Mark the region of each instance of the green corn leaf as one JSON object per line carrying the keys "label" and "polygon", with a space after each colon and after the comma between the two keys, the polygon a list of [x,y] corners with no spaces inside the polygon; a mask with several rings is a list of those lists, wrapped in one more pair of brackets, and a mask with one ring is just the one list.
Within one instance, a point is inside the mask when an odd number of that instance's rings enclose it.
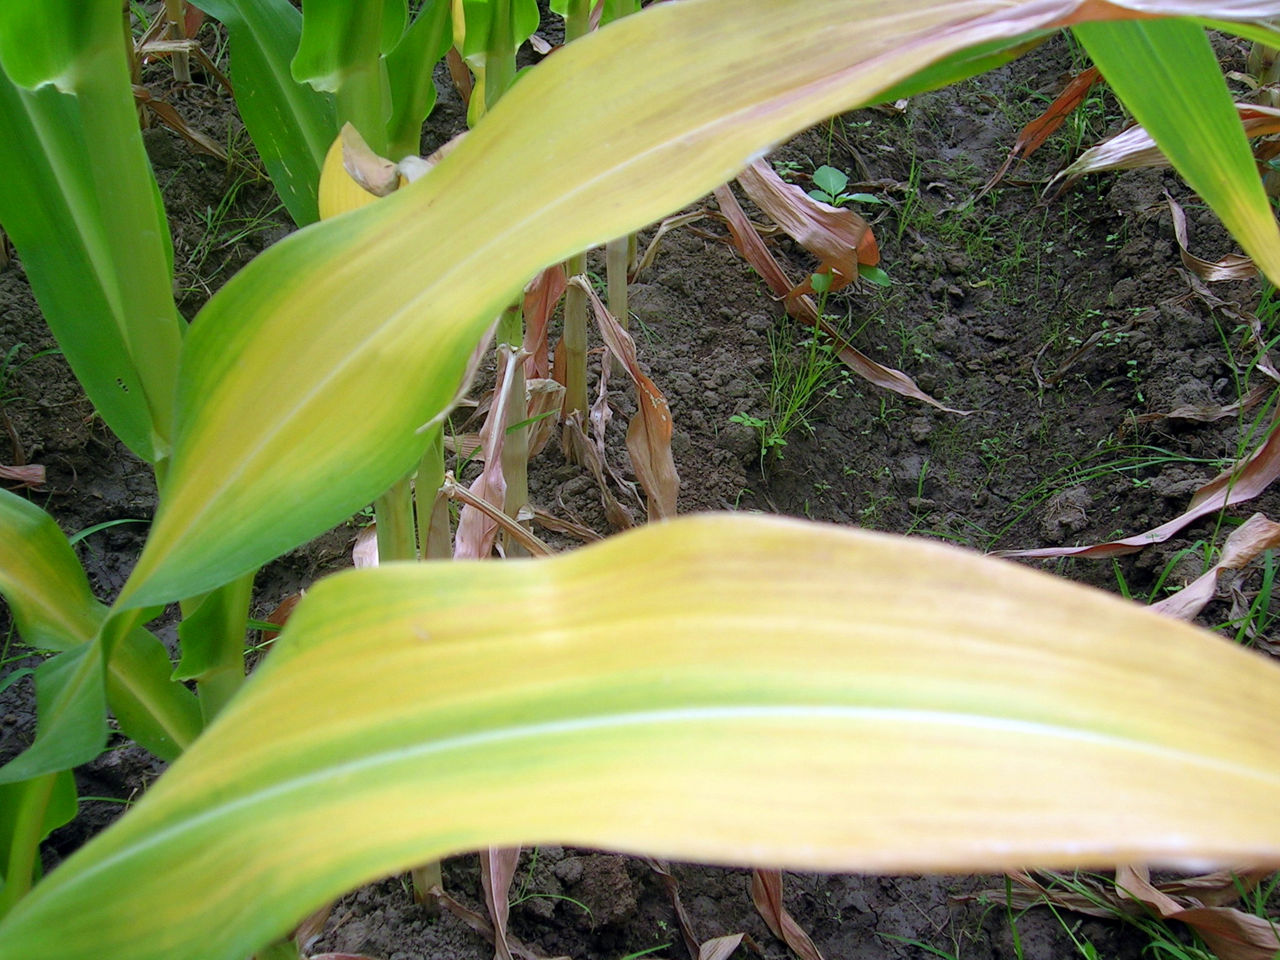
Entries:
{"label": "green corn leaf", "polygon": [[380,53],[386,55],[401,42],[409,22],[410,13],[408,0],[382,0],[382,19],[380,41]]}
{"label": "green corn leaf", "polygon": [[65,651],[77,647],[97,633],[104,609],[93,596],[84,570],[62,531],[49,515],[23,498],[8,491],[0,490],[0,589],[11,609],[19,633],[25,643],[32,647]]}
{"label": "green corn leaf", "polygon": [[[0,489],[0,589],[12,611],[20,637],[30,646],[66,652],[83,651],[98,633],[107,609],[93,597],[85,573],[64,534],[49,515],[17,495]],[[125,635],[112,653],[106,679],[108,700],[125,733],[164,759],[173,759],[198,733],[201,726],[199,708],[190,692],[169,678],[172,667],[162,644],[143,628],[136,628]],[[77,702],[77,716],[89,717],[88,700]],[[85,721],[97,732],[103,720],[100,714]],[[37,676],[37,684],[49,684],[48,673]],[[55,695],[49,702],[61,703]]]}
{"label": "green corn leaf", "polygon": [[1271,281],[1280,283],[1280,238],[1273,211],[1264,190],[1237,111],[1203,27],[1178,21],[1132,21],[1080,25],[1074,30],[1114,91],[1148,132],[1190,186],[1202,196]]}
{"label": "green corn leaf", "polygon": [[291,66],[292,76],[296,81],[308,83],[318,91],[334,94],[337,110],[336,120],[339,127],[348,122],[355,126],[376,154],[387,153],[386,128],[391,106],[387,101],[381,52],[383,40],[383,0],[371,0],[358,4],[343,0],[309,0],[304,8],[301,38]]}
{"label": "green corn leaf", "polygon": [[64,355],[107,424],[138,455],[154,464],[168,454],[178,356],[184,327],[172,299],[172,252],[162,204],[141,140],[125,60],[118,9],[103,16],[104,4],[39,3],[34,0],[13,0],[0,6],[0,95],[0,221],[12,237],[35,294]]}
{"label": "green corn leaf", "polygon": [[297,50],[302,32],[302,16],[288,0],[202,0],[200,7],[227,26],[230,42],[230,72],[235,85],[236,105],[276,189],[295,222],[302,226],[318,220],[317,191],[322,160],[337,130],[332,96],[293,79],[290,64]]}
{"label": "green corn leaf", "polygon": [[[1082,15],[1119,9],[1049,0],[962,2],[958,0],[914,0],[889,7],[874,0],[716,0],[652,6],[562,50],[527,74],[448,158],[426,177],[388,198],[290,237],[261,256],[214,297],[195,324],[184,351],[175,459],[152,534],[120,603],[149,605],[200,593],[252,569],[352,514],[414,468],[425,446],[424,427],[449,407],[477,338],[538,269],[646,224],[731,177],[760,149],[825,116],[870,100],[929,63],[980,42],[1025,36]],[[1214,6],[1183,3],[1179,7],[1210,13]]]}
{"label": "green corn leaf", "polygon": [[74,818],[78,808],[75,780],[69,770],[14,783],[0,784],[0,917],[4,916],[15,902],[29,890],[31,882],[42,873],[38,847],[51,832]]}
{"label": "green corn leaf", "polygon": [[436,102],[437,92],[432,76],[432,68],[448,50],[452,42],[451,0],[427,0],[397,46],[386,57],[387,76],[390,89],[392,111],[387,131],[389,156],[396,159],[419,152],[422,124]]}
{"label": "green corn leaf", "polygon": [[107,741],[105,675],[101,644],[93,640],[50,658],[36,668],[35,677],[38,718],[35,741],[26,750],[0,768],[0,784],[12,783],[66,770],[88,761],[100,754]]}
{"label": "green corn leaf", "polygon": [[18,905],[0,929],[0,960],[161,960],[181,956],[231,960],[284,933],[311,908],[355,885],[447,854],[488,845],[564,843],[691,859],[815,870],[992,871],[1033,864],[1094,866],[1175,859],[1270,863],[1280,858],[1280,821],[1273,812],[1280,781],[1280,667],[1251,651],[1098,591],[941,544],[776,518],[712,515],[657,524],[551,560],[401,565],[342,574],[319,583],[301,603],[267,661],[203,736],[118,823],[90,843]]}

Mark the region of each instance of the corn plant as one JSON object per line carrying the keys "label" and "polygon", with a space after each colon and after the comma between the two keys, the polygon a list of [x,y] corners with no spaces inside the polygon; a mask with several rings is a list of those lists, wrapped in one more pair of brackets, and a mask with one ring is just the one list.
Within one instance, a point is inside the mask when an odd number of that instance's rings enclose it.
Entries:
{"label": "corn plant", "polygon": [[[62,652],[47,663],[35,745],[0,772],[4,866],[0,958],[240,958],[285,933],[312,907],[366,880],[471,847],[560,841],[724,862],[813,869],[954,870],[1187,859],[1280,863],[1280,826],[1272,813],[1280,776],[1280,670],[1218,638],[1086,589],[940,545],[790,521],[715,516],[665,522],[562,558],[504,564],[399,564],[334,577],[309,593],[258,674],[230,695],[219,684],[226,650],[186,642],[177,676],[203,678],[220,710],[208,726],[142,625],[159,605],[239,584],[255,567],[345,518],[413,470],[454,398],[477,340],[537,270],[652,221],[725,181],[768,145],[842,109],[969,75],[1060,26],[1072,26],[1129,107],[1272,280],[1280,278],[1280,239],[1203,27],[1226,26],[1274,42],[1267,29],[1211,19],[1276,16],[1280,4],[1257,2],[1010,0],[692,0],[654,6],[566,47],[512,86],[454,152],[422,179],[373,204],[302,230],[264,253],[213,297],[181,341],[159,510],[136,568],[110,609],[94,600],[71,550],[49,517],[10,494],[0,498],[0,584],[26,640]],[[177,760],[137,805],[29,892],[38,841],[70,813],[66,769],[93,754],[108,703],[139,740]],[[81,36],[83,14],[65,2],[5,6],[0,59],[18,98],[64,97],[63,110],[94,102],[77,80],[110,57]],[[158,224],[154,203],[133,215]]]}

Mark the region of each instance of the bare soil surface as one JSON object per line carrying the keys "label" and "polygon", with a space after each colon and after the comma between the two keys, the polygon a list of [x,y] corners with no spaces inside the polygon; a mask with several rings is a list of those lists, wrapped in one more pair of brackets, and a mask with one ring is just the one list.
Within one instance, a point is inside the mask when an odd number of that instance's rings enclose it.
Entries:
{"label": "bare soil surface", "polygon": [[[982,550],[1095,542],[1153,527],[1183,510],[1196,487],[1260,442],[1268,423],[1255,411],[1211,423],[1137,418],[1186,405],[1230,405],[1260,381],[1241,324],[1260,302],[1257,282],[1199,287],[1181,266],[1163,193],[1167,190],[1187,207],[1193,249],[1212,260],[1234,248],[1214,218],[1171,172],[1147,171],[1090,177],[1048,202],[1039,188],[1082,147],[1121,126],[1123,116],[1109,93],[1095,96],[1076,120],[988,195],[972,200],[1002,161],[1020,126],[1041,111],[1080,63],[1061,39],[990,75],[914,99],[900,113],[863,109],[806,132],[771,156],[800,184],[822,163],[849,173],[850,187],[883,201],[858,207],[873,223],[892,285],[838,293],[825,307],[857,348],[906,373],[962,417],[877,389],[842,370],[794,324],[708,219],[664,236],[657,259],[630,289],[641,363],[671,400],[682,510],[758,510],[942,539]],[[107,600],[121,587],[140,549],[156,497],[151,474],[101,424],[55,347],[16,261],[0,273],[0,355],[15,350],[0,385],[15,444],[0,461],[45,464],[49,481],[26,495],[53,515],[69,534],[109,523],[77,545],[96,592]],[[1147,941],[1119,923],[1034,911],[1015,916],[1001,904],[956,902],[955,894],[1003,885],[1003,879],[786,875],[787,904],[827,958],[986,957],[1063,958],[1087,940],[1104,956],[1137,957]],[[173,222],[180,308],[189,319],[228,276],[292,228],[267,182],[252,175],[252,152],[224,93],[200,84],[164,91],[191,123],[235,149],[237,165],[198,155],[166,129],[144,135]],[[653,949],[661,958],[685,955],[668,894],[642,860],[592,851],[544,847],[525,852],[513,891],[511,932],[540,954],[613,960]],[[313,952],[349,951],[387,960],[480,960],[493,950],[453,913],[429,917],[397,876],[353,892],[337,904]],[[1061,574],[1149,599],[1200,574],[1207,550],[1256,509],[1275,516],[1277,493],[1192,525],[1168,542],[1116,562],[1057,562]],[[745,931],[747,952],[772,959],[788,955],[751,907],[747,871],[677,864],[673,869],[699,938]],[[78,774],[85,801],[82,816],[47,844],[50,868],[113,818],[161,772],[161,764],[121,742]],[[552,444],[531,465],[531,499],[549,511],[610,534],[595,482]],[[361,517],[264,569],[258,580],[254,614],[263,617],[283,598],[345,564]],[[740,420],[770,421],[794,384],[777,371],[789,365],[812,372],[817,396],[779,444],[762,453],[760,433]],[[29,679],[0,694],[0,760],[16,754],[35,734]],[[620,474],[630,475],[622,432],[636,401],[614,376],[609,454]],[[446,863],[446,888],[461,901],[482,910],[476,857],[463,855]],[[444,82],[424,144],[428,150],[462,127],[461,104]],[[779,239],[772,243],[798,279],[816,266],[803,251]],[[10,630],[4,671],[32,665]],[[1229,619],[1225,601],[1206,611],[1211,627]]]}

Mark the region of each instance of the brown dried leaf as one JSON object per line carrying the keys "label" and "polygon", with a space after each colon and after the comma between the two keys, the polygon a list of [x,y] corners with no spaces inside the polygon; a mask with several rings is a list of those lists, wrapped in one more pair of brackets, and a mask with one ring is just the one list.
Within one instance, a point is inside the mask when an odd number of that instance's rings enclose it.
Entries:
{"label": "brown dried leaf", "polygon": [[508,936],[507,925],[509,914],[509,894],[520,854],[521,847],[490,847],[480,852],[481,882],[486,907],[493,925],[495,953],[495,960],[514,960]]}
{"label": "brown dried leaf", "polygon": [[548,378],[550,373],[548,335],[548,324],[558,302],[566,287],[566,277],[563,265],[558,264],[545,270],[526,286],[523,301],[523,313],[526,325],[523,349],[529,355],[525,361],[525,378]]}
{"label": "brown dried leaf", "polygon": [[[330,902],[307,916],[294,930],[292,938],[301,956],[307,957],[309,948],[323,933],[334,906],[334,902]],[[332,957],[341,955],[328,954],[320,956],[327,956]],[[309,960],[317,960],[314,956]]]}
{"label": "brown dried leaf", "polygon": [[[282,630],[293,611],[304,595],[306,591],[300,591],[283,599],[266,618],[264,622],[274,624]],[[273,631],[263,629],[260,636],[260,647],[264,648],[273,642],[279,635],[279,630]]]}
{"label": "brown dried leaf", "polygon": [[[852,209],[834,207],[811,197],[798,186],[786,182],[763,160],[757,160],[739,174],[738,181],[753,202],[798,243],[820,260],[819,272],[832,272],[832,291],[845,286],[857,279],[859,263],[873,266],[879,262],[879,252],[869,224]],[[807,278],[800,288],[801,292],[811,292],[810,282]]]}
{"label": "brown dried leaf", "polygon": [[563,424],[563,438],[571,461],[586,466],[595,480],[601,496],[602,506],[611,527],[616,530],[626,530],[636,525],[630,514],[617,499],[609,488],[605,479],[603,456],[597,446],[590,441],[583,430],[580,413],[574,413]]}
{"label": "brown dried leaf", "polygon": [[225,149],[202,132],[188,124],[175,107],[163,100],[156,98],[147,87],[133,84],[133,94],[136,101],[142,104],[149,110],[163,123],[185,140],[198,152],[212,156],[224,162],[228,160]]}
{"label": "brown dried leaf", "polygon": [[380,197],[387,196],[400,187],[400,175],[395,163],[376,154],[352,124],[346,122],[341,129],[343,167],[353,180],[370,193]]}
{"label": "brown dried leaf", "polygon": [[736,933],[713,938],[703,943],[699,949],[697,955],[698,960],[726,960],[742,942],[744,937],[744,933]]}
{"label": "brown dried leaf", "polygon": [[1259,384],[1238,401],[1228,405],[1197,405],[1185,404],[1168,411],[1144,414],[1135,417],[1136,423],[1147,423],[1167,419],[1201,422],[1213,422],[1224,419],[1233,418],[1242,412],[1252,408],[1267,398],[1274,389],[1273,385]]}
{"label": "brown dried leaf", "polygon": [[775,936],[784,941],[801,960],[823,960],[822,955],[809,936],[786,909],[783,903],[781,870],[757,869],[752,871],[751,896],[756,908]]}
{"label": "brown dried leaf", "polygon": [[27,464],[18,466],[0,465],[0,480],[13,481],[20,487],[35,487],[43,485],[46,481],[46,470],[43,465],[35,464]]}
{"label": "brown dried leaf", "polygon": [[840,338],[837,331],[819,317],[817,307],[811,297],[798,292],[776,260],[766,247],[729,188],[721,185],[714,192],[736,247],[752,268],[763,277],[774,294],[782,298],[789,314],[804,323],[817,327],[833,339],[837,354],[851,370],[877,386],[926,403],[944,411],[964,415],[971,412],[947,407],[925,393],[903,372],[879,364]]}
{"label": "brown dried leaf", "polygon": [[1006,551],[996,551],[997,555],[1006,557],[1039,558],[1074,556],[1089,558],[1106,558],[1136,552],[1147,546],[1164,541],[1195,520],[1231,505],[1247,501],[1261,493],[1280,473],[1280,430],[1275,429],[1280,417],[1273,418],[1268,437],[1251,456],[1214,478],[1197,491],[1186,511],[1164,524],[1140,534],[1095,545]]}
{"label": "brown dried leaf", "polygon": [[1191,254],[1188,249],[1186,219],[1183,209],[1167,192],[1165,196],[1173,221],[1175,234],[1184,266],[1202,279],[1209,282],[1242,279],[1251,279],[1257,276],[1258,272],[1251,258],[1240,254],[1229,254],[1214,263]]}
{"label": "brown dried leaf", "polygon": [[1280,936],[1275,925],[1267,919],[1229,907],[1206,907],[1191,898],[1175,899],[1151,885],[1147,868],[1125,866],[1117,869],[1115,882],[1120,896],[1134,899],[1150,908],[1166,919],[1175,919],[1192,926],[1221,960],[1272,960],[1280,949]]}
{"label": "brown dried leaf", "polygon": [[605,344],[627,371],[637,391],[638,412],[628,425],[627,446],[636,475],[647,496],[649,521],[675,516],[680,482],[671,452],[672,422],[667,400],[653,382],[640,368],[633,339],[610,313],[588,283],[579,276],[568,281],[578,286],[586,293]]}
{"label": "brown dried leaf", "polygon": [[[505,502],[506,482],[501,463],[501,453],[509,420],[512,393],[516,367],[509,347],[501,344],[498,348],[499,364],[499,386],[481,432],[481,440],[485,466],[470,488],[470,492],[475,498],[499,506]],[[498,530],[498,524],[483,512],[467,504],[460,512],[455,538],[454,559],[483,559],[492,554]]]}
{"label": "brown dried leaf", "polygon": [[1083,102],[1095,83],[1102,79],[1097,67],[1091,67],[1072,78],[1066,87],[1042,114],[1029,122],[1021,129],[1010,152],[1002,165],[981,189],[977,196],[983,196],[999,183],[1017,158],[1027,158],[1040,147]]}
{"label": "brown dried leaf", "polygon": [[708,215],[702,211],[673,215],[662,220],[642,255],[628,276],[628,282],[634,282],[655,261],[661,238],[668,232],[677,228],[704,219]]}
{"label": "brown dried leaf", "polygon": [[[1050,188],[1061,181],[1060,191],[1086,174],[1116,169],[1159,168],[1169,166],[1168,160],[1143,127],[1135,125],[1083,152],[1079,158],[1052,178],[1049,183]],[[1280,110],[1258,104],[1236,103],[1247,137],[1256,138],[1280,131]]]}
{"label": "brown dried leaf", "polygon": [[692,920],[683,904],[679,891],[679,886],[666,861],[643,857],[644,861],[657,876],[671,900],[683,941],[689,956],[701,958],[701,948]]}
{"label": "brown dried leaf", "polygon": [[[433,887],[427,894],[488,942],[494,945],[496,939],[493,927],[485,917],[470,909],[438,887]],[[507,942],[512,956],[518,960],[570,960],[566,957],[550,958],[535,948],[525,945],[508,933]]]}
{"label": "brown dried leaf", "polygon": [[544,529],[574,537],[585,542],[594,542],[604,539],[600,534],[583,524],[554,515],[537,507],[532,507],[533,521]]}
{"label": "brown dried leaf", "polygon": [[526,381],[526,401],[527,417],[534,422],[530,423],[528,441],[530,458],[534,457],[543,450],[553,434],[558,421],[566,387],[551,378],[531,378]]}
{"label": "brown dried leaf", "polygon": [[1241,569],[1265,550],[1280,546],[1280,525],[1269,520],[1262,513],[1255,513],[1225,540],[1219,560],[1208,571],[1177,593],[1152,605],[1152,609],[1173,617],[1190,621],[1212,600],[1216,592],[1218,572],[1225,569]]}

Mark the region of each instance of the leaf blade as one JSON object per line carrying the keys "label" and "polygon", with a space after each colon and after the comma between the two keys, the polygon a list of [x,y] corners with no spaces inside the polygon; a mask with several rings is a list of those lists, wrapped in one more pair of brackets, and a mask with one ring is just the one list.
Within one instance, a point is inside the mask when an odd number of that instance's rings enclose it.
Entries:
{"label": "leaf blade", "polygon": [[[320,901],[361,881],[458,849],[529,842],[566,842],[713,861],[815,869],[994,869],[1027,862],[1088,864],[1191,856],[1280,858],[1280,825],[1268,815],[1279,780],[1280,671],[1256,655],[1103,594],[942,545],[783,520],[708,515],[660,524],[554,559],[500,564],[397,565],[330,578],[301,602],[276,650],[237,699],[129,814],[25,900],[0,930],[0,958],[21,957],[59,916],[60,942],[40,941],[45,958],[181,956],[199,942],[210,958],[243,956]],[[236,875],[237,884],[209,883],[209,873]]]}

